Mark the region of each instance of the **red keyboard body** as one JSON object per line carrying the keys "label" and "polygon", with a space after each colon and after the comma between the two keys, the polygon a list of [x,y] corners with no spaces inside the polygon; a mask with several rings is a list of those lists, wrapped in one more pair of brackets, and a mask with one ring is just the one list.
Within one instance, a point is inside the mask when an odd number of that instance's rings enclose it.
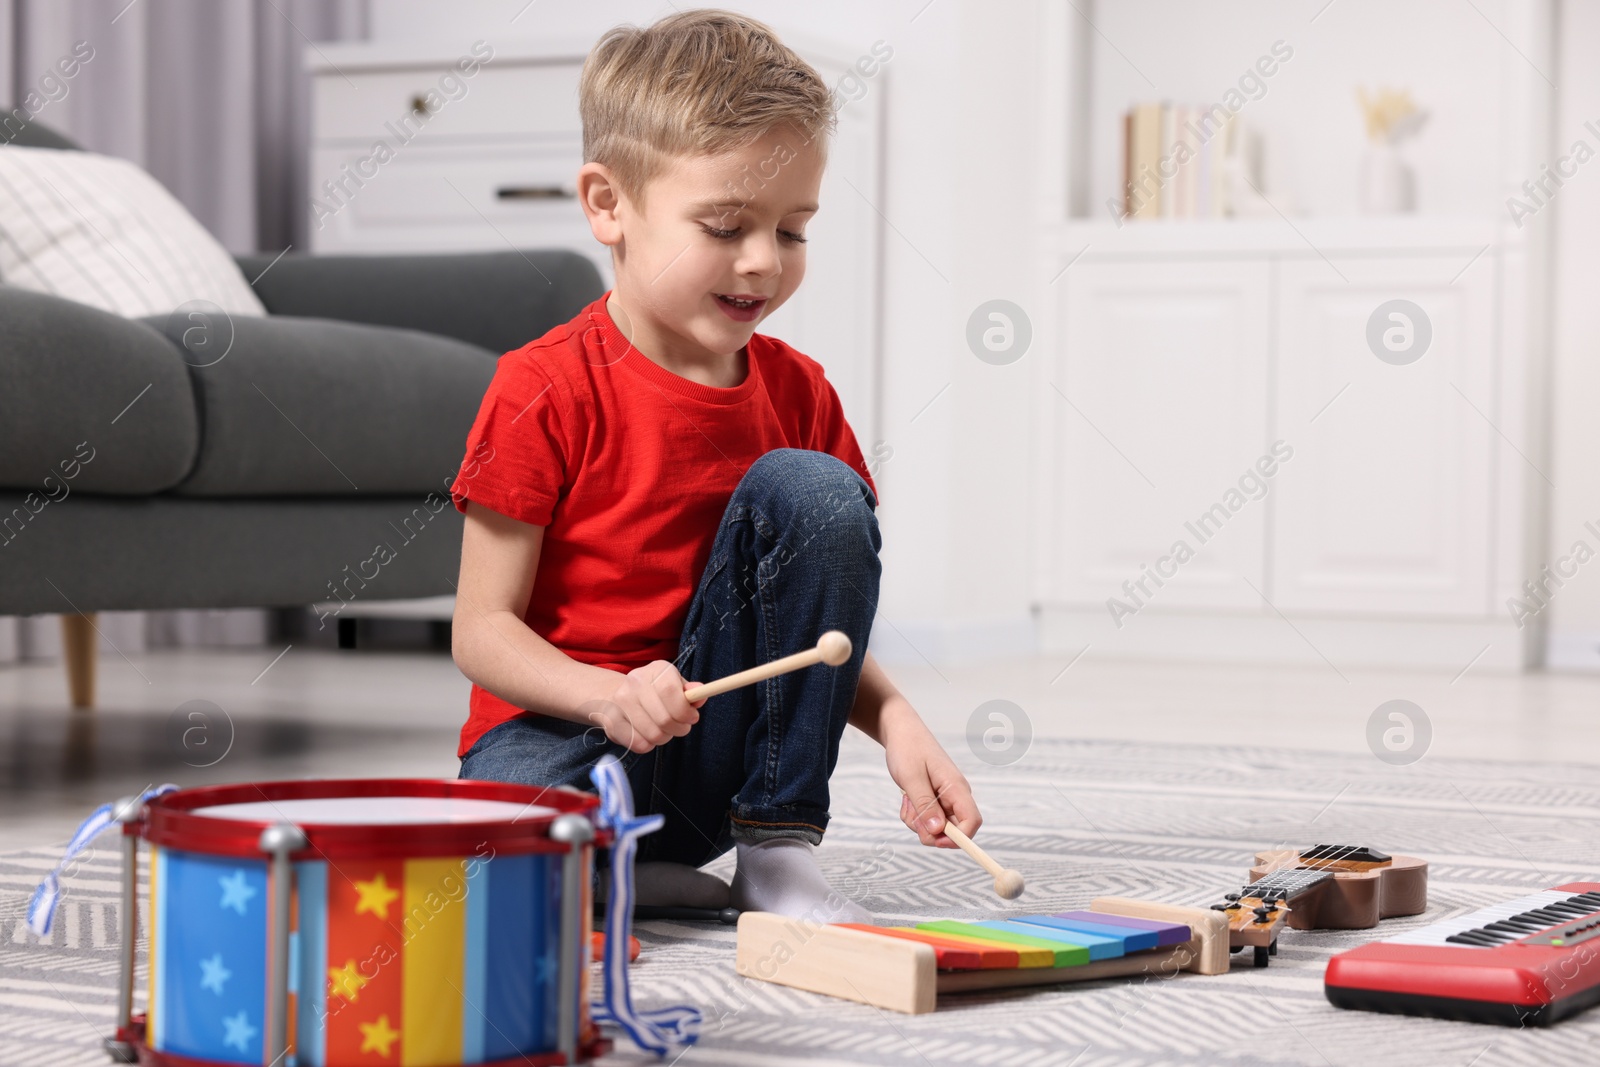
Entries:
{"label": "red keyboard body", "polygon": [[1338,1007],[1516,1025],[1548,1025],[1600,1003],[1600,881],[1565,884],[1393,938],[1367,944],[1332,957],[1324,974],[1327,999]]}

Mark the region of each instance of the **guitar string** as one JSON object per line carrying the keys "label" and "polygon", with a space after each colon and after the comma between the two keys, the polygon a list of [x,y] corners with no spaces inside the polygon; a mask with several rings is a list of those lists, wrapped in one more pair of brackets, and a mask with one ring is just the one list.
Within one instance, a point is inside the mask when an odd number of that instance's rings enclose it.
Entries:
{"label": "guitar string", "polygon": [[[1264,893],[1280,890],[1284,892],[1286,900],[1291,891],[1320,882],[1322,878],[1305,877],[1311,873],[1326,874],[1338,863],[1362,850],[1364,845],[1334,846],[1331,855],[1307,861],[1299,868],[1282,867],[1268,873],[1265,877],[1244,887],[1246,891],[1257,890],[1249,896],[1260,899]],[[1302,859],[1297,853],[1295,859]]]}
{"label": "guitar string", "polygon": [[[1241,900],[1247,896],[1258,899],[1275,890],[1283,892],[1285,902],[1293,891],[1323,881],[1322,877],[1312,878],[1308,876],[1315,874],[1326,876],[1336,870],[1336,865],[1363,850],[1365,846],[1356,845],[1332,846],[1330,854],[1303,861],[1303,865],[1296,868],[1282,867],[1269,873],[1261,879],[1245,886],[1241,894]],[[1301,855],[1297,854],[1295,860],[1302,860]]]}

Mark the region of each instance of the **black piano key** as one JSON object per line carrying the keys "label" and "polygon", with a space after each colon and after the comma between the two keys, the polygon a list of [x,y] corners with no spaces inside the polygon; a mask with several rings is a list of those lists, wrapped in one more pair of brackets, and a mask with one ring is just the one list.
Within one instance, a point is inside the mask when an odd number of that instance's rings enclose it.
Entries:
{"label": "black piano key", "polygon": [[1552,908],[1540,908],[1523,914],[1528,917],[1552,925],[1558,925],[1570,921],[1574,917],[1569,913],[1564,913]]}
{"label": "black piano key", "polygon": [[1479,929],[1506,932],[1516,936],[1537,931],[1545,928],[1548,924],[1542,924],[1535,922],[1521,922],[1514,919],[1509,919],[1488,923]]}
{"label": "black piano key", "polygon": [[1446,937],[1445,942],[1469,945],[1476,947],[1494,947],[1506,943],[1502,940],[1492,936],[1480,934],[1475,931],[1465,931]]}
{"label": "black piano key", "polygon": [[1593,913],[1593,909],[1578,905],[1570,905],[1564,902],[1558,902],[1546,906],[1540,910],[1564,915],[1573,918]]}
{"label": "black piano key", "polygon": [[1562,902],[1547,906],[1549,910],[1560,912],[1574,918],[1578,918],[1599,913],[1600,908],[1584,905],[1575,905]]}
{"label": "black piano key", "polygon": [[1460,932],[1474,934],[1481,937],[1500,938],[1512,938],[1524,936],[1525,932],[1519,928],[1502,926],[1492,923]]}

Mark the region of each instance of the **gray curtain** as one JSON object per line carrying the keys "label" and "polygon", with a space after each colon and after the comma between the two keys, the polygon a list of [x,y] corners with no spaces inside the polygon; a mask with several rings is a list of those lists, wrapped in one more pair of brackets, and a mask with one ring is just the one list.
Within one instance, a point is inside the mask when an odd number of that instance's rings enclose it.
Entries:
{"label": "gray curtain", "polygon": [[[301,57],[318,42],[367,38],[367,0],[0,0],[1,91],[14,102],[34,93],[45,102],[36,119],[92,150],[135,161],[164,183],[228,249],[240,252],[303,246],[306,232],[308,98]],[[94,52],[71,80],[60,79],[52,70],[82,42]]]}
{"label": "gray curtain", "polygon": [[[97,152],[129,159],[153,173],[231,252],[304,248],[308,222],[307,194],[308,99],[302,57],[315,43],[368,37],[368,0],[0,0],[0,103],[8,110],[30,99],[37,105],[34,120]],[[163,646],[260,644],[269,634],[267,612],[108,612],[99,620],[102,633],[124,653]],[[59,625],[53,616],[0,620],[0,662],[59,655]],[[63,59],[75,73],[62,77]]]}

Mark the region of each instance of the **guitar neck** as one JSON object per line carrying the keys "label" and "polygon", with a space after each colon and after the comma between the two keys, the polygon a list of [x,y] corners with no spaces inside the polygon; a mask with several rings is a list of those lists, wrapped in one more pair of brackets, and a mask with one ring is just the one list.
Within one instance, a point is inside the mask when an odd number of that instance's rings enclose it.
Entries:
{"label": "guitar neck", "polygon": [[1242,889],[1241,896],[1258,898],[1264,901],[1273,900],[1291,901],[1321,884],[1334,878],[1334,871],[1328,870],[1293,868],[1286,868],[1275,871]]}

